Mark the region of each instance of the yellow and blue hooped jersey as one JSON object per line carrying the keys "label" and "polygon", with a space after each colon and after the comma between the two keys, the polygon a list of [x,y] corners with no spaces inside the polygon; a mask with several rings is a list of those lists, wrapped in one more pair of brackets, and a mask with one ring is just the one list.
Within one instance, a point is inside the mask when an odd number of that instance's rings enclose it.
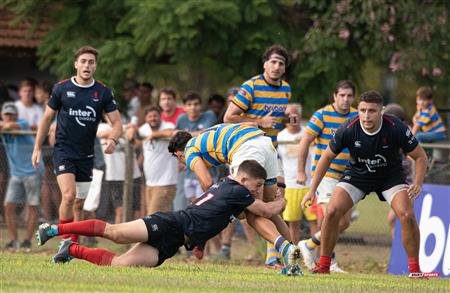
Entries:
{"label": "yellow and blue hooped jersey", "polygon": [[282,121],[285,114],[286,107],[291,98],[291,87],[287,82],[283,81],[279,87],[276,87],[267,83],[264,78],[264,74],[261,74],[252,78],[244,83],[241,87],[237,95],[233,98],[232,102],[244,111],[243,115],[250,118],[261,118],[272,112],[271,116],[276,118],[276,124],[274,128],[261,128],[272,140],[274,146],[277,146],[277,136],[283,127]]}
{"label": "yellow and blue hooped jersey", "polygon": [[[326,149],[337,128],[348,119],[357,116],[357,110],[351,106],[350,112],[344,115],[337,112],[332,105],[327,105],[314,113],[306,127],[306,131],[311,134],[316,138],[316,143],[315,154],[312,169],[312,175],[313,175],[319,160],[322,154]],[[347,164],[350,157],[349,150],[346,148],[332,161],[328,170],[327,171],[325,176],[337,179],[340,179]]]}
{"label": "yellow and blue hooped jersey", "polygon": [[422,131],[427,132],[432,132],[438,134],[445,134],[446,130],[445,126],[434,105],[429,105],[426,109],[422,109],[418,108],[415,114],[416,121],[421,127]]}
{"label": "yellow and blue hooped jersey", "polygon": [[189,140],[184,151],[186,162],[186,166],[191,170],[196,160],[203,160],[207,167],[217,166],[222,164],[231,163],[231,159],[236,150],[246,141],[253,138],[264,135],[264,132],[258,128],[244,124],[230,124],[226,123],[214,126],[203,131],[203,132]]}

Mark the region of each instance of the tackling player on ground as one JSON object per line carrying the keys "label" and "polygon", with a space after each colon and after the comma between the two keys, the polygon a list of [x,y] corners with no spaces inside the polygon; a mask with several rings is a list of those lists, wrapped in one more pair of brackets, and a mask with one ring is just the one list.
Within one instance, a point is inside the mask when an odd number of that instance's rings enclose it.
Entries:
{"label": "tackling player on ground", "polygon": [[257,215],[256,220],[261,222],[264,229],[264,237],[273,242],[281,255],[287,267],[286,274],[291,275],[298,275],[302,273],[298,263],[300,252],[296,246],[290,243],[277,233],[273,223],[265,218],[279,214],[285,207],[285,199],[280,197],[268,203],[259,200],[267,174],[263,167],[253,160],[248,160],[241,163],[234,180],[229,177],[212,186],[195,202],[184,210],[173,212],[159,212],[134,221],[118,224],[109,224],[100,220],[90,220],[66,224],[52,225],[47,223],[40,225],[37,232],[38,244],[42,245],[52,237],[66,233],[70,233],[89,236],[99,236],[121,244],[138,243],[122,255],[118,256],[106,249],[93,249],[81,246],[69,240],[64,242],[54,260],[58,262],[66,262],[74,258],[80,258],[98,265],[133,266],[144,266],[153,267],[161,265],[164,261],[177,253],[179,247],[184,246],[189,250],[195,247],[202,247],[206,241],[221,232],[230,222],[234,220],[244,211]]}
{"label": "tackling player on ground", "polygon": [[[402,229],[402,240],[408,259],[409,272],[413,273],[420,272],[419,259],[419,252],[420,234],[413,208],[413,200],[420,195],[426,170],[426,155],[409,128],[398,119],[393,116],[383,115],[383,97],[377,91],[369,91],[362,94],[358,106],[358,116],[341,125],[333,137],[318,163],[312,182],[310,192],[303,198],[302,207],[311,202],[315,195],[318,186],[334,158],[346,147],[350,152],[350,161],[332,194],[322,226],[321,257],[312,272],[319,273],[330,273],[331,255],[336,244],[339,232],[339,220],[358,202],[371,192],[376,192],[379,198],[388,202],[400,221]],[[408,186],[402,167],[402,158],[399,154],[400,149],[415,161],[415,178],[412,184]]]}

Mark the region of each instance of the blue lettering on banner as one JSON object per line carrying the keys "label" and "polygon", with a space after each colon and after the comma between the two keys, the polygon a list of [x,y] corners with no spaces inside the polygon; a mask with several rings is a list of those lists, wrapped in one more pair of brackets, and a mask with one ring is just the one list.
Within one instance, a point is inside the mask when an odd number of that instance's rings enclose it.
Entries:
{"label": "blue lettering on banner", "polygon": [[[424,184],[421,196],[415,200],[414,206],[416,218],[418,222],[421,235],[420,242],[419,259],[421,270],[428,273],[433,272],[438,272],[441,277],[450,277],[450,186],[442,185]],[[394,239],[392,243],[389,271],[392,274],[408,274],[407,257],[402,245],[401,234],[401,227],[397,218],[396,222]]]}

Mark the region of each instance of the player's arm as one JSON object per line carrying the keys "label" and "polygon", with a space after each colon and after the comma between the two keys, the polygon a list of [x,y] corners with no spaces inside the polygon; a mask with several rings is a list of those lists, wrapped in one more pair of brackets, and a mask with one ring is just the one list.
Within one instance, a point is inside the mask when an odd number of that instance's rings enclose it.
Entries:
{"label": "player's arm", "polygon": [[232,102],[231,102],[228,107],[226,112],[224,116],[224,122],[229,123],[238,123],[255,124],[259,127],[268,128],[273,128],[276,123],[276,117],[271,116],[272,112],[270,112],[265,116],[261,118],[250,118],[243,115],[244,110],[242,109]]}
{"label": "player's arm", "polygon": [[305,168],[308,156],[310,144],[314,141],[315,137],[315,136],[305,131],[305,132],[299,143],[298,160],[297,182],[300,184],[304,185],[307,179]]}
{"label": "player's arm", "polygon": [[408,190],[408,194],[411,199],[413,199],[420,195],[427,167],[427,157],[425,152],[421,146],[417,145],[414,150],[408,153],[407,155],[412,158],[415,162],[415,178],[413,184],[409,186]]}
{"label": "player's arm", "polygon": [[196,175],[200,183],[203,190],[204,191],[205,191],[214,184],[213,183],[212,177],[205,163],[200,159],[199,159],[192,163],[191,169]]}
{"label": "player's arm", "polygon": [[106,143],[105,151],[103,151],[107,154],[110,154],[114,152],[115,148],[118,143],[118,139],[121,137],[123,129],[122,130],[122,125],[120,117],[120,114],[118,110],[113,110],[115,111],[109,112],[105,115],[107,115],[112,127],[112,129]]}
{"label": "player's arm", "polygon": [[32,156],[32,164],[34,168],[38,168],[41,150],[42,145],[45,139],[49,132],[49,128],[57,112],[47,105],[43,116],[39,124],[37,131],[34,148]]}
{"label": "player's arm", "polygon": [[273,201],[269,202],[265,202],[261,200],[257,199],[250,205],[246,208],[246,212],[250,212],[255,215],[258,216],[264,217],[269,219],[277,215],[278,215],[284,210],[286,203],[285,199],[282,197],[278,197],[280,198],[277,198]]}
{"label": "player's arm", "polygon": [[335,154],[328,146],[325,152],[321,156],[320,160],[319,160],[313,177],[311,183],[310,189],[303,199],[301,204],[302,208],[308,207],[305,205],[307,202],[311,203],[316,193],[317,188],[325,175],[332,161],[336,158],[337,154]]}

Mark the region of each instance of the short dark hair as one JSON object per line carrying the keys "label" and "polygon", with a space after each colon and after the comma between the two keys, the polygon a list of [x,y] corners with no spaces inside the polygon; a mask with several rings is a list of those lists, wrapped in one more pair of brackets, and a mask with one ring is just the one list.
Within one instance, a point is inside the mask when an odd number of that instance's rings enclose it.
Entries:
{"label": "short dark hair", "polygon": [[168,151],[173,155],[175,156],[176,151],[184,151],[185,148],[187,143],[192,137],[192,136],[189,132],[183,131],[179,131],[170,139],[168,147]]}
{"label": "short dark hair", "polygon": [[384,113],[392,115],[396,117],[402,121],[406,121],[406,114],[402,106],[398,104],[394,103],[393,103],[386,105],[386,107]]}
{"label": "short dark hair", "polygon": [[53,86],[51,82],[44,80],[45,81],[40,81],[36,86],[36,88],[40,88],[41,89],[49,94],[51,94],[51,93]]}
{"label": "short dark hair", "polygon": [[30,87],[34,88],[36,84],[33,80],[26,78],[28,79],[21,80],[19,84],[19,90],[24,87]]}
{"label": "short dark hair", "polygon": [[185,104],[190,101],[193,101],[198,100],[201,104],[201,98],[200,94],[194,91],[188,91],[185,95],[183,99],[183,103]]}
{"label": "short dark hair", "polygon": [[225,99],[222,95],[216,94],[212,94],[208,99],[208,104],[211,104],[212,102],[216,102],[222,105],[225,105]]}
{"label": "short dark hair", "polygon": [[158,112],[158,114],[161,114],[161,109],[159,107],[151,105],[144,107],[144,113],[145,117],[149,112]]}
{"label": "short dark hair", "polygon": [[354,83],[350,80],[341,80],[337,82],[334,90],[334,94],[337,94],[340,88],[341,89],[352,89],[354,95],[356,92],[356,87]]}
{"label": "short dark hair", "polygon": [[238,173],[244,173],[255,179],[262,179],[266,180],[267,176],[267,173],[265,169],[255,160],[244,160],[239,166],[237,174]]}
{"label": "short dark hair", "polygon": [[431,100],[433,97],[433,93],[431,88],[426,86],[425,87],[421,87],[417,90],[416,95],[422,99],[429,100]]}
{"label": "short dark hair", "polygon": [[123,90],[128,91],[132,90],[136,90],[137,89],[139,85],[137,81],[133,79],[126,79],[123,84]]}
{"label": "short dark hair", "polygon": [[380,104],[378,105],[383,105],[384,101],[383,97],[379,92],[374,90],[370,90],[363,93],[360,97],[360,102],[373,103]]}
{"label": "short dark hair", "polygon": [[154,87],[151,83],[147,82],[144,82],[140,84],[140,86],[145,87],[150,90],[150,93],[154,88]]}
{"label": "short dark hair", "polygon": [[175,101],[176,99],[176,93],[174,89],[167,87],[163,88],[161,88],[158,93],[158,103],[160,98],[160,97],[162,93],[169,95],[171,95],[174,99]]}
{"label": "short dark hair", "polygon": [[275,44],[266,49],[262,57],[263,61],[264,62],[268,61],[272,55],[272,54],[276,54],[280,55],[285,58],[285,63],[286,67],[289,65],[290,61],[290,57],[288,52],[287,49],[282,46],[278,44]]}
{"label": "short dark hair", "polygon": [[81,47],[75,52],[74,57],[74,61],[77,61],[78,57],[83,54],[89,53],[94,55],[97,62],[98,52],[95,48],[94,48],[90,46],[84,46],[82,47]]}

